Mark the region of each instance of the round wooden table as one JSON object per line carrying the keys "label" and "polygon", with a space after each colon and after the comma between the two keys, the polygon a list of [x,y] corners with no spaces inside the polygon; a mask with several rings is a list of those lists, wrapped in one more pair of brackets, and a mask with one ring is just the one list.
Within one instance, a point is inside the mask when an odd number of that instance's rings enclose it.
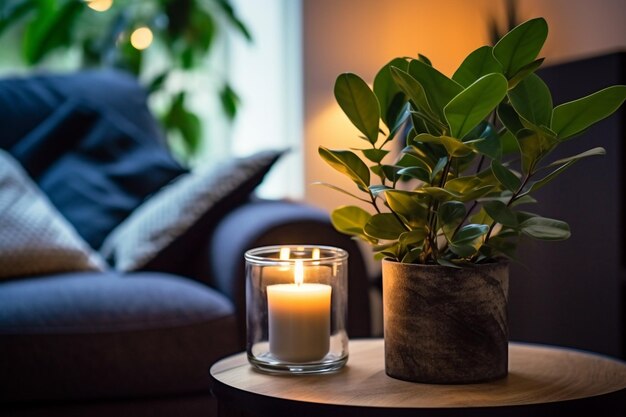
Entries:
{"label": "round wooden table", "polygon": [[530,344],[511,343],[509,347],[509,375],[504,379],[488,383],[459,385],[435,385],[406,382],[388,377],[384,371],[383,339],[350,340],[350,355],[347,365],[340,371],[333,374],[300,376],[263,374],[249,366],[245,352],[219,361],[211,367],[212,390],[218,401],[220,416],[360,416],[492,416],[563,415],[614,416],[626,417],[626,363],[600,355],[572,349]]}

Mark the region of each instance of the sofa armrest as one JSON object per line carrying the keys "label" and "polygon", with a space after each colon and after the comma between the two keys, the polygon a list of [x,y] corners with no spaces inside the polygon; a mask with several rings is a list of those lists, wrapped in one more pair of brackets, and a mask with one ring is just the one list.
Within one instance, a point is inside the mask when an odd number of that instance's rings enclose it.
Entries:
{"label": "sofa armrest", "polygon": [[244,253],[249,249],[261,246],[295,244],[314,244],[341,247],[348,252],[348,329],[350,337],[363,337],[370,336],[369,282],[363,257],[357,244],[350,238],[337,232],[330,223],[328,214],[309,205],[285,201],[255,200],[247,203],[230,212],[219,222],[211,236],[204,257],[203,265],[196,265],[196,278],[204,281],[231,299],[235,306],[242,345],[245,341],[245,266]]}

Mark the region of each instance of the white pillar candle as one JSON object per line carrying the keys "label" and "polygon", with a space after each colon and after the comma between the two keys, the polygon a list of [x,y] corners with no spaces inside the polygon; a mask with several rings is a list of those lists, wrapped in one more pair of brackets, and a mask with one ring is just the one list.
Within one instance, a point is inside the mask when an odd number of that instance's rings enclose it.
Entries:
{"label": "white pillar candle", "polygon": [[267,286],[269,336],[270,352],[279,360],[298,363],[320,360],[329,352],[330,342],[331,285],[303,282],[305,274],[302,260],[295,260],[294,284],[280,284]]}

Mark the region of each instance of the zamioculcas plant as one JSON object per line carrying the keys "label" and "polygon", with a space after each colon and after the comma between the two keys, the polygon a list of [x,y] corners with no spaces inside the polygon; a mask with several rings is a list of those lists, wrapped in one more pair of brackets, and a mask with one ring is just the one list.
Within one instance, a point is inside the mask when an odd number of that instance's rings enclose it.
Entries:
{"label": "zamioculcas plant", "polygon": [[[544,19],[536,18],[519,25],[503,37],[494,47],[484,46],[470,53],[450,79],[436,69],[426,57],[393,59],[380,70],[374,79],[373,90],[356,74],[342,74],[337,78],[334,91],[337,102],[353,124],[362,133],[363,149],[343,150],[318,149],[321,157],[334,168],[351,179],[356,190],[343,190],[328,184],[323,184],[371,205],[371,212],[356,206],[342,206],[332,212],[331,219],[336,229],[370,243],[378,257],[405,263],[438,264],[457,267],[473,263],[485,263],[501,256],[512,257],[521,234],[543,240],[561,240],[570,237],[570,228],[564,221],[543,217],[527,209],[535,202],[531,194],[549,183],[581,159],[606,153],[598,147],[564,159],[550,158],[552,151],[616,111],[626,98],[626,85],[612,86],[580,99],[554,106],[549,88],[536,73],[544,58],[537,58],[547,36],[548,28]],[[399,148],[398,140],[404,141],[404,147],[397,156],[388,148]]]}

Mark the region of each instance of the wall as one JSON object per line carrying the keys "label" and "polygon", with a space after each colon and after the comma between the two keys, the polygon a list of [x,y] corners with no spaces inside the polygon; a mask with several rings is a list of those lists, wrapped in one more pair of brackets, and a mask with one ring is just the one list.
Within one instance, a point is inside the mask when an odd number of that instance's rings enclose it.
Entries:
{"label": "wall", "polygon": [[[348,188],[352,185],[319,159],[317,150],[320,145],[336,148],[357,147],[361,144],[356,132],[334,101],[333,88],[335,79],[341,72],[355,72],[370,83],[380,66],[395,56],[415,56],[419,52],[429,57],[437,67],[450,76],[469,52],[489,42],[486,28],[489,17],[496,16],[503,22],[504,12],[503,1],[491,0],[440,0],[434,1],[412,0],[304,0],[303,5],[303,27],[305,122],[305,200],[329,211],[341,204],[354,204],[351,198],[311,183],[322,181]],[[626,9],[622,0],[520,0],[518,7],[520,20],[543,16],[548,21],[550,33],[541,55],[546,57],[547,65],[583,57],[626,48]]]}

